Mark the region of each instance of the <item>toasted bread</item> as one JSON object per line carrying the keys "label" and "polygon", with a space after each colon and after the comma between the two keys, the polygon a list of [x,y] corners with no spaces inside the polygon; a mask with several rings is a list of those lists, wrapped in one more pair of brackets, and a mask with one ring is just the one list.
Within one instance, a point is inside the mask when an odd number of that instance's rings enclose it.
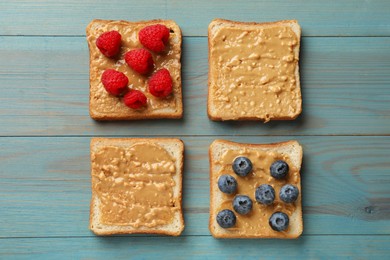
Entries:
{"label": "toasted bread", "polygon": [[157,234],[176,236],[180,235],[184,228],[184,222],[182,210],[182,182],[184,143],[179,139],[157,138],[92,138],[91,143],[91,160],[92,196],[90,210],[90,229],[97,235],[128,234],[136,233]]}
{"label": "toasted bread", "polygon": [[[210,168],[210,211],[209,228],[212,235],[217,238],[280,238],[287,239],[296,238],[300,236],[303,230],[301,195],[300,171],[302,159],[302,148],[297,141],[289,141],[280,143],[268,144],[244,144],[221,140],[215,140],[210,146],[209,152]],[[275,193],[275,201],[270,205],[264,205],[256,201],[255,196],[255,189],[262,184],[268,184],[274,187]],[[233,171],[232,166],[233,160],[238,156],[246,156],[251,159],[253,166],[253,170],[248,176],[244,177],[239,176]],[[254,206],[248,215],[243,215],[239,214],[233,209],[232,202],[235,195],[237,194],[250,196]],[[284,231],[274,231],[269,224],[269,218],[275,211],[280,211],[286,213],[289,217],[289,227]],[[278,180],[273,178],[270,174],[270,165],[276,160],[285,160],[288,164],[290,168],[288,175],[285,179]],[[295,185],[299,190],[299,195],[296,201],[290,204],[284,203],[279,197],[280,188],[287,183]],[[236,193],[230,194],[223,193],[218,186],[218,179],[223,174],[228,174],[234,177],[237,181],[237,189]],[[233,227],[227,228],[222,228],[218,223],[216,219],[217,213],[224,209],[228,209],[233,211],[236,217],[236,223]]]}
{"label": "toasted bread", "polygon": [[209,118],[213,120],[262,120],[266,122],[270,120],[293,120],[301,113],[302,100],[301,96],[299,70],[299,56],[301,29],[297,21],[292,20],[264,23],[237,22],[219,19],[215,19],[210,24],[208,30],[209,52],[209,79],[208,102],[207,109]]}
{"label": "toasted bread", "polygon": [[[90,89],[89,108],[90,116],[96,120],[119,120],[150,119],[165,118],[170,119],[181,118],[183,113],[182,94],[181,71],[181,49],[182,37],[180,28],[173,20],[154,20],[134,22],[124,21],[98,20],[94,20],[86,27],[86,32],[90,55]],[[131,69],[124,60],[124,54],[130,50],[143,47],[138,39],[138,32],[147,25],[162,24],[170,29],[170,36],[168,45],[166,51],[161,54],[151,52],[155,63],[155,67],[154,71],[164,68],[169,69],[173,83],[173,90],[170,96],[166,98],[157,98],[150,94],[148,90],[148,76],[141,75]],[[131,109],[125,105],[121,98],[111,95],[106,91],[101,81],[101,76],[104,70],[110,68],[115,69],[124,73],[129,78],[129,89],[134,89],[142,91],[146,96],[148,100],[145,108],[140,110]],[[120,54],[114,58],[107,58],[100,52],[96,45],[96,40],[102,33],[116,29],[122,36],[122,41]]]}

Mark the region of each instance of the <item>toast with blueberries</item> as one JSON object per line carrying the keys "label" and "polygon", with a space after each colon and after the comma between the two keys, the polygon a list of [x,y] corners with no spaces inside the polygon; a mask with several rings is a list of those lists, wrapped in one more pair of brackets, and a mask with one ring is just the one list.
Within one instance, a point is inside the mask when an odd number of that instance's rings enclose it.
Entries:
{"label": "toast with blueberries", "polygon": [[86,32],[90,55],[90,87],[89,110],[90,116],[96,120],[125,120],[162,118],[173,119],[181,118],[183,113],[181,71],[181,51],[182,37],[180,27],[173,20],[153,20],[136,22],[104,20],[94,20],[86,27]]}
{"label": "toast with blueberries", "polygon": [[210,208],[209,229],[214,238],[268,238],[291,239],[299,237],[303,231],[300,172],[303,153],[302,148],[297,141],[291,141],[269,144],[245,144],[222,140],[215,140],[210,146],[209,150],[210,170]]}
{"label": "toast with blueberries", "polygon": [[179,236],[184,228],[184,222],[182,210],[182,184],[184,144],[180,139],[168,138],[92,138],[91,143],[91,178],[92,194],[90,210],[90,229],[97,235],[130,234],[136,233],[149,234],[159,234],[175,236]]}
{"label": "toast with blueberries", "polygon": [[301,28],[296,20],[288,20],[263,23],[239,22],[219,19],[215,19],[210,24],[208,29],[209,61],[208,103],[207,107],[208,115],[211,120],[261,120],[265,122],[272,120],[293,120],[301,113],[302,100],[300,87],[299,64],[298,65],[301,33]]}

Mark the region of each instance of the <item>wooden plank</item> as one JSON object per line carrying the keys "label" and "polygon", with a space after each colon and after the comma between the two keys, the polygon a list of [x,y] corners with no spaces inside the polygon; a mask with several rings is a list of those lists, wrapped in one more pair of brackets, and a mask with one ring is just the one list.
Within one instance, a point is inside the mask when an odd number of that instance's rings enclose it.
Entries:
{"label": "wooden plank", "polygon": [[[90,190],[89,137],[30,137],[2,138],[0,140],[0,209],[0,237],[19,237],[94,236],[88,229]],[[306,136],[297,138],[304,146],[304,161],[302,175],[305,235],[348,234],[390,234],[390,180],[388,155],[390,151],[390,137],[365,137]],[[208,235],[209,181],[208,146],[216,137],[183,137],[185,144],[184,203],[186,227],[183,236]],[[228,139],[244,142],[265,143],[288,140],[286,137],[229,137]]]}
{"label": "wooden plank", "polygon": [[305,236],[295,240],[241,240],[237,239],[223,240],[218,240],[208,236],[194,236],[190,237],[119,237],[48,238],[28,239],[24,238],[12,239],[1,239],[0,248],[0,257],[22,257],[46,259],[116,259],[120,258],[153,259],[163,256],[167,259],[212,259],[216,258],[233,259],[239,258],[244,259],[266,259],[274,257],[278,259],[282,258],[295,259],[332,259],[336,256],[340,258],[357,259],[387,259],[390,252],[388,245],[390,241],[390,236]]}
{"label": "wooden plank", "polygon": [[108,2],[100,0],[96,1],[92,0],[79,1],[75,0],[59,1],[37,0],[39,1],[19,0],[14,1],[2,1],[0,4],[0,24],[2,24],[0,31],[0,35],[85,35],[85,29],[90,20],[97,19],[124,20],[135,20],[133,21],[162,18],[167,18],[166,0],[152,0],[145,4],[141,4],[136,1],[128,1],[112,0]]}
{"label": "wooden plank", "polygon": [[179,24],[183,27],[183,31],[189,35],[197,35],[206,36],[208,25],[212,19],[219,18],[229,19],[241,21],[256,21],[260,22],[282,20],[294,19],[298,20],[303,29],[303,36],[389,36],[390,32],[390,17],[387,12],[390,10],[390,2],[386,1],[340,1],[336,0],[326,1],[307,1],[303,0],[293,1],[284,1],[282,0],[270,1],[263,0],[259,1],[246,1],[244,2],[231,0],[225,1],[214,1],[202,0],[194,2],[172,0],[174,1],[168,1],[168,15],[175,18]]}
{"label": "wooden plank", "polygon": [[113,122],[97,123],[90,119],[88,113],[89,80],[88,69],[88,52],[85,37],[0,37],[0,85],[3,86],[0,101],[2,105],[0,112],[0,135],[140,135],[170,135],[174,132],[178,135],[335,135],[365,135],[369,134],[380,135],[390,134],[390,107],[388,102],[390,95],[390,37],[316,38],[304,38],[302,43],[301,70],[303,98],[303,113],[296,121],[263,123],[257,122],[213,122],[208,119],[206,113],[207,76],[208,69],[207,58],[207,37],[184,37],[183,72],[184,108],[184,120],[156,120],[129,122]]}
{"label": "wooden plank", "polygon": [[222,18],[246,21],[270,21],[284,19],[297,19],[303,27],[303,35],[308,36],[390,36],[390,19],[388,12],[390,5],[389,1],[367,1],[363,0],[351,1],[346,0],[342,1],[337,0],[325,1],[306,1],[302,0],[290,2],[280,0],[274,1],[245,1],[245,4],[234,0],[216,1],[198,0],[200,1],[154,0],[145,4],[140,4],[136,1],[126,1],[112,0],[109,5],[106,1],[49,1],[45,0],[35,1],[18,0],[14,1],[1,1],[0,6],[0,35],[84,35],[86,25],[94,18],[107,19],[118,19],[137,20],[159,18],[167,18],[176,20],[183,30],[185,36],[206,36],[208,23],[213,19],[218,17]]}

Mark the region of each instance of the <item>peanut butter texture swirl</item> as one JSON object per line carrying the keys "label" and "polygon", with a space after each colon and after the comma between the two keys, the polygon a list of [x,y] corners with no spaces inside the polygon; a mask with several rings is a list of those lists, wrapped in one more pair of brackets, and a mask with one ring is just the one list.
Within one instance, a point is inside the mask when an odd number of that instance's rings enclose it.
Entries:
{"label": "peanut butter texture swirl", "polygon": [[[223,197],[222,204],[217,206],[217,212],[227,208],[235,212],[237,220],[234,227],[227,229],[229,232],[246,236],[254,236],[261,234],[264,236],[270,236],[274,234],[280,235],[285,233],[272,230],[269,224],[269,219],[272,214],[277,211],[281,211],[285,213],[290,217],[296,209],[295,203],[288,204],[281,201],[279,197],[279,193],[282,186],[286,184],[291,184],[297,186],[300,192],[300,177],[299,170],[292,166],[292,164],[288,156],[273,152],[257,151],[249,149],[241,150],[229,150],[224,153],[220,161],[217,162],[220,168],[212,184],[217,185],[219,177],[224,174],[229,174],[237,180],[237,190],[236,194],[228,194],[222,193],[217,187],[217,192]],[[255,189],[262,184],[269,184],[275,189],[275,199],[274,203],[270,205],[266,205],[256,202],[255,197]],[[232,163],[237,156],[244,156],[250,159],[253,165],[253,171],[244,178],[235,174],[232,168]],[[253,203],[253,207],[249,214],[245,215],[241,215],[234,211],[232,203],[234,196],[239,194],[246,195],[250,197]],[[270,165],[277,160],[283,160],[287,162],[289,166],[289,174],[285,179],[277,180],[270,175]]]}
{"label": "peanut butter texture swirl", "polygon": [[300,43],[296,35],[289,26],[275,26],[250,30],[233,27],[224,27],[218,30],[210,41],[211,46],[210,59],[210,66],[215,79],[210,90],[213,94],[213,110],[223,111],[227,118],[233,119],[245,117],[254,117],[268,121],[273,118],[281,118],[295,114],[301,110],[301,96],[300,89],[297,85],[296,72],[299,57],[295,53],[293,48]]}
{"label": "peanut butter texture swirl", "polygon": [[180,209],[175,206],[175,201],[173,197],[173,189],[175,182],[172,176],[175,174],[175,161],[172,157],[166,150],[159,146],[145,143],[139,143],[127,148],[106,146],[101,148],[93,154],[92,188],[97,191],[97,195],[100,201],[101,221],[103,224],[114,225],[130,225],[134,227],[141,227],[139,226],[152,227],[167,224],[172,222],[175,212]]}

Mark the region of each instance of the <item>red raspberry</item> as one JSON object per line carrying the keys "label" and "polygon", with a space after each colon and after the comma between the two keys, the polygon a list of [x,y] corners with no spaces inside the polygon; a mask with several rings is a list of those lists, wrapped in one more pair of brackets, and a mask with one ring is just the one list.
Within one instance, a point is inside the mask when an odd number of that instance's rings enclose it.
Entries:
{"label": "red raspberry", "polygon": [[110,58],[114,57],[115,56],[119,53],[121,45],[121,34],[117,31],[110,31],[102,34],[97,38],[96,43],[97,46],[101,52],[101,53]]}
{"label": "red raspberry", "polygon": [[171,94],[172,92],[172,85],[173,85],[171,77],[169,72],[167,69],[163,68],[152,75],[149,81],[149,91],[153,96],[160,97],[165,97]]}
{"label": "red raspberry", "polygon": [[147,100],[146,96],[140,91],[136,90],[131,90],[125,95],[123,100],[124,100],[125,105],[133,109],[139,109],[143,107],[144,106],[146,106]]}
{"label": "red raspberry", "polygon": [[165,46],[168,42],[168,41],[170,34],[170,30],[165,26],[160,24],[156,24],[156,25],[147,26],[140,30],[139,35],[139,39],[142,45],[148,49],[150,50],[158,53],[164,51],[165,47]]}
{"label": "red raspberry", "polygon": [[107,92],[113,95],[118,96],[122,94],[126,89],[128,84],[128,79],[126,75],[121,72],[111,69],[106,69],[102,75],[101,80],[101,81],[105,88]]}
{"label": "red raspberry", "polygon": [[154,63],[153,58],[150,52],[145,49],[137,49],[129,51],[125,55],[125,60],[128,65],[135,71],[141,74],[146,74],[150,72],[153,68],[154,67]]}

